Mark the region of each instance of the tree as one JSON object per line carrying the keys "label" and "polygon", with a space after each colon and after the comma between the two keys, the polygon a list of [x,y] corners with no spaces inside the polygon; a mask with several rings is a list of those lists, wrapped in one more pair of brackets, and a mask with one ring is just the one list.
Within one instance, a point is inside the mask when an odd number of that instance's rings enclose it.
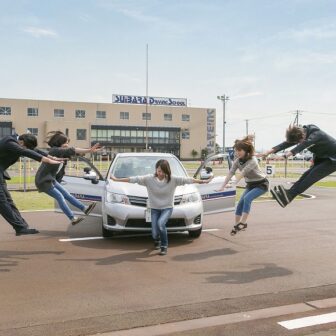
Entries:
{"label": "tree", "polygon": [[203,148],[201,152],[201,158],[204,159],[208,156],[208,149],[207,148]]}
{"label": "tree", "polygon": [[194,149],[191,151],[191,155],[193,158],[194,159],[198,156],[198,152]]}

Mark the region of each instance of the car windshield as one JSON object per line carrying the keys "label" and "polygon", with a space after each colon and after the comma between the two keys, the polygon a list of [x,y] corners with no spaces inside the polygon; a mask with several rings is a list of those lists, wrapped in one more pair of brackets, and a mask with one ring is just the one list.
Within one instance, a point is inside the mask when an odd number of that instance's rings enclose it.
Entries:
{"label": "car windshield", "polygon": [[[155,165],[158,160],[163,158],[158,156],[130,156],[128,157],[120,157],[116,159],[111,168],[110,174],[118,178],[151,174],[155,174]],[[173,157],[167,157],[163,159],[165,159],[169,162],[172,174],[178,176],[187,176],[185,171],[182,166],[179,160]]]}

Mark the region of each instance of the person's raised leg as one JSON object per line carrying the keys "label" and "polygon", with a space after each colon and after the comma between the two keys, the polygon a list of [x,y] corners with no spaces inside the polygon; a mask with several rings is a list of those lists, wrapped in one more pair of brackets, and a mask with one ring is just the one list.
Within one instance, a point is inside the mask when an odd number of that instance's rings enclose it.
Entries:
{"label": "person's raised leg", "polygon": [[79,217],[75,217],[73,213],[66,202],[64,197],[62,193],[56,188],[55,187],[51,187],[48,191],[46,191],[47,194],[55,199],[59,205],[64,214],[70,219],[72,225],[78,224],[79,222],[83,220],[83,218]]}
{"label": "person's raised leg", "polygon": [[327,176],[336,171],[336,164],[330,160],[326,159],[321,162],[314,165],[307,170],[299,179],[299,180],[294,183],[291,188],[287,190],[282,186],[278,186],[280,193],[284,199],[287,204],[291,202],[294,198],[305,191],[315,183]]}

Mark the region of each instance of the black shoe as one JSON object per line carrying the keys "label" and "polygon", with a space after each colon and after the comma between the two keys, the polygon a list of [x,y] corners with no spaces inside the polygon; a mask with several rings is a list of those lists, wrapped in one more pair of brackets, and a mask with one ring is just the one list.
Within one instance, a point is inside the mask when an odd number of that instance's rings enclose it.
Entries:
{"label": "black shoe", "polygon": [[159,255],[163,256],[167,254],[167,248],[165,247],[161,247],[161,252],[160,250]]}
{"label": "black shoe", "polygon": [[82,217],[75,217],[71,220],[71,224],[74,225],[78,224],[79,223],[85,219]]}
{"label": "black shoe", "polygon": [[159,250],[160,248],[161,242],[159,240],[155,240],[154,243],[154,248],[155,250]]}
{"label": "black shoe", "polygon": [[246,230],[247,226],[247,223],[239,223],[235,225],[232,230],[230,234],[232,235],[232,236],[237,234],[239,231],[243,231]]}
{"label": "black shoe", "polygon": [[24,228],[20,230],[17,230],[16,232],[16,236],[24,235],[35,234],[39,233],[39,231],[35,229]]}
{"label": "black shoe", "polygon": [[278,203],[280,206],[284,208],[288,203],[282,195],[277,189],[277,187],[274,187],[276,188],[270,190],[271,193],[273,197]]}
{"label": "black shoe", "polygon": [[85,215],[89,215],[95,207],[96,206],[96,202],[92,202],[84,211]]}
{"label": "black shoe", "polygon": [[278,189],[280,193],[283,197],[286,200],[287,204],[291,202],[292,198],[289,193],[287,189],[285,189],[281,184],[280,186],[279,184]]}

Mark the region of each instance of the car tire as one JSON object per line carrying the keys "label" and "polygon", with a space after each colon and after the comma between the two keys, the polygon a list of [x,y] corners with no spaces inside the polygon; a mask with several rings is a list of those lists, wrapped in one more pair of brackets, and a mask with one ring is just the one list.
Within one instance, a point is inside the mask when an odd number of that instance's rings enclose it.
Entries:
{"label": "car tire", "polygon": [[189,233],[189,237],[192,238],[199,238],[202,232],[202,228],[199,229],[194,231],[191,231],[187,232]]}
{"label": "car tire", "polygon": [[110,238],[114,236],[115,234],[114,232],[105,228],[103,224],[102,225],[102,236],[105,238]]}

